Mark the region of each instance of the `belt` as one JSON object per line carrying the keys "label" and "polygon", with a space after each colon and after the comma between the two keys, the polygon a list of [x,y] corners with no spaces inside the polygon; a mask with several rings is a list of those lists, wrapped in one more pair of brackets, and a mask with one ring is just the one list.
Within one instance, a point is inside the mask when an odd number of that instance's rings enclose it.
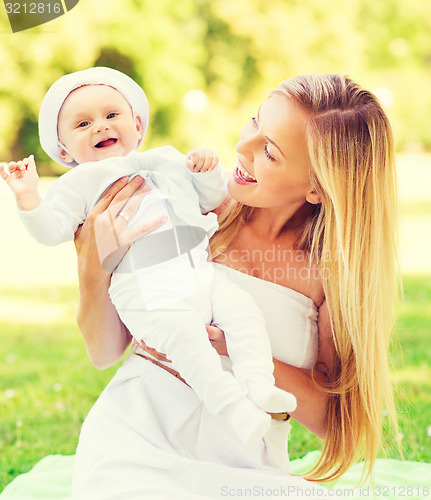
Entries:
{"label": "belt", "polygon": [[132,351],[135,354],[141,357],[163,369],[174,376],[179,380],[188,385],[184,378],[182,378],[178,372],[171,368],[161,363],[157,360],[153,358],[148,357],[140,353]]}
{"label": "belt", "polygon": [[[131,351],[138,356],[146,360],[163,369],[172,375],[185,384],[188,385],[184,378],[175,370],[163,364],[155,359],[134,351]],[[282,413],[266,412],[270,415],[273,420],[277,420],[286,421],[290,419],[290,414],[286,413],[287,412]]]}

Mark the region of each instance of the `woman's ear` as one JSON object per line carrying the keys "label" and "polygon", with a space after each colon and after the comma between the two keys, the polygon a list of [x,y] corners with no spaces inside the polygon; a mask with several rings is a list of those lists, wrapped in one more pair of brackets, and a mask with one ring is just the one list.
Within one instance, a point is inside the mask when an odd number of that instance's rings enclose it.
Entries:
{"label": "woman's ear", "polygon": [[310,203],[311,204],[317,204],[321,203],[321,199],[317,192],[313,190],[310,190],[306,195],[306,201]]}
{"label": "woman's ear", "polygon": [[70,154],[59,144],[58,146],[59,150],[59,155],[62,161],[66,163],[73,163],[74,161],[74,160]]}

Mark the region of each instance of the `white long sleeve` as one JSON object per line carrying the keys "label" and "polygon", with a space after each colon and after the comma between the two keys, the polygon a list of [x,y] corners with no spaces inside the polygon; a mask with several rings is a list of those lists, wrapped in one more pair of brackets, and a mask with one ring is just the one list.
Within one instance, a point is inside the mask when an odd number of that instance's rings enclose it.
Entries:
{"label": "white long sleeve", "polygon": [[[110,185],[122,176],[130,176],[140,173],[151,187],[159,188],[172,206],[176,214],[187,224],[204,228],[210,237],[218,227],[215,214],[202,215],[219,206],[226,196],[227,190],[223,172],[219,164],[213,172],[192,174],[185,165],[185,157],[171,146],[166,146],[141,153],[133,151],[125,157],[119,157],[78,165],[62,176],[52,184],[40,206],[32,211],[17,211],[28,232],[39,242],[48,245],[56,245],[73,239],[78,226],[84,222],[89,212]],[[199,202],[200,211],[197,206]]]}
{"label": "white long sleeve", "polygon": [[206,213],[215,209],[223,202],[227,194],[227,181],[223,170],[219,162],[213,171],[202,173],[195,173],[189,172],[192,178],[192,182],[199,197],[200,206],[202,213]]}
{"label": "white long sleeve", "polygon": [[202,213],[206,213],[211,211],[218,207],[224,200],[227,194],[227,181],[223,170],[219,163],[213,171],[207,172],[192,172],[185,167],[186,156],[181,153],[171,146],[166,146],[150,150],[144,156],[143,168],[164,173],[169,176],[178,176],[189,181],[192,185],[199,198],[199,203]]}
{"label": "white long sleeve", "polygon": [[[18,210],[19,216],[25,227],[31,236],[38,242],[50,246],[54,246],[67,241],[73,240],[75,232],[79,225],[84,222],[86,216],[85,201],[78,193],[67,189],[67,185],[63,185],[61,189],[55,190],[54,204],[43,199],[40,204],[35,210],[29,211]],[[64,191],[68,192],[68,197],[63,196]]]}

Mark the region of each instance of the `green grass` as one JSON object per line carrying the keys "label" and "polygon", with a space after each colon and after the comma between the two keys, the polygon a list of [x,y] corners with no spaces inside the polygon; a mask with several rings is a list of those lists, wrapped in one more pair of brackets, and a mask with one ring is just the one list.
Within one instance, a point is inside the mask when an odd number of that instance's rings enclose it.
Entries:
{"label": "green grass", "polygon": [[[74,454],[80,428],[87,413],[118,367],[101,372],[93,368],[86,355],[84,345],[76,324],[77,288],[72,286],[0,290],[0,302],[12,312],[17,308],[22,312],[20,318],[0,321],[0,398],[1,416],[0,439],[0,490],[17,475],[27,471],[44,456],[50,454]],[[392,351],[393,377],[396,389],[400,428],[406,460],[431,461],[431,438],[426,433],[430,425],[431,405],[431,373],[430,352],[428,340],[431,329],[431,277],[405,277],[405,298],[399,313],[398,330]],[[308,451],[319,448],[320,440],[294,422],[294,429],[289,445],[291,458],[301,458]],[[396,451],[389,455],[397,459]],[[7,310],[2,316],[7,318]]]}
{"label": "green grass", "polygon": [[[431,276],[424,277],[412,276],[404,276],[404,298],[399,310],[396,332],[393,339],[390,359],[398,414],[399,434],[387,433],[384,438],[384,445],[386,452],[380,456],[394,458],[400,458],[395,440],[401,440],[404,460],[431,462],[431,438],[428,434],[431,430],[431,351],[429,345],[431,326]],[[289,454],[291,458],[300,458],[311,449],[319,449],[320,441],[297,423],[293,422],[292,438],[289,442]]]}
{"label": "green grass", "polygon": [[[48,454],[74,454],[80,428],[87,413],[102,390],[115,372],[115,367],[103,372],[94,369],[87,358],[84,345],[75,320],[77,292],[75,287],[0,290],[0,303],[5,301],[13,309],[14,303],[24,305],[21,318],[0,322],[0,399],[1,415],[0,438],[0,491],[15,476],[29,470],[39,459]],[[32,298],[38,302],[52,304],[43,311],[48,320],[32,319],[35,311],[26,311],[25,304]]]}
{"label": "green grass", "polygon": [[405,459],[431,462],[431,438],[428,434],[431,430],[431,353],[430,344],[431,322],[431,275],[426,277],[409,277],[404,280],[405,292],[404,299],[399,314],[397,333],[392,351],[393,377],[396,389],[399,412],[399,421]]}

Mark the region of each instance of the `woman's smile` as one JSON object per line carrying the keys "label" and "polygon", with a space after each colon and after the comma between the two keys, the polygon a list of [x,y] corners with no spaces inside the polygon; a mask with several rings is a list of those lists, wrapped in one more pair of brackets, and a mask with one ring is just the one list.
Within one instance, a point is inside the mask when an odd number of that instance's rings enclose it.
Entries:
{"label": "woman's smile", "polygon": [[237,165],[233,174],[233,177],[236,183],[244,185],[245,184],[256,184],[257,182],[255,178],[247,171],[239,159],[238,160]]}

